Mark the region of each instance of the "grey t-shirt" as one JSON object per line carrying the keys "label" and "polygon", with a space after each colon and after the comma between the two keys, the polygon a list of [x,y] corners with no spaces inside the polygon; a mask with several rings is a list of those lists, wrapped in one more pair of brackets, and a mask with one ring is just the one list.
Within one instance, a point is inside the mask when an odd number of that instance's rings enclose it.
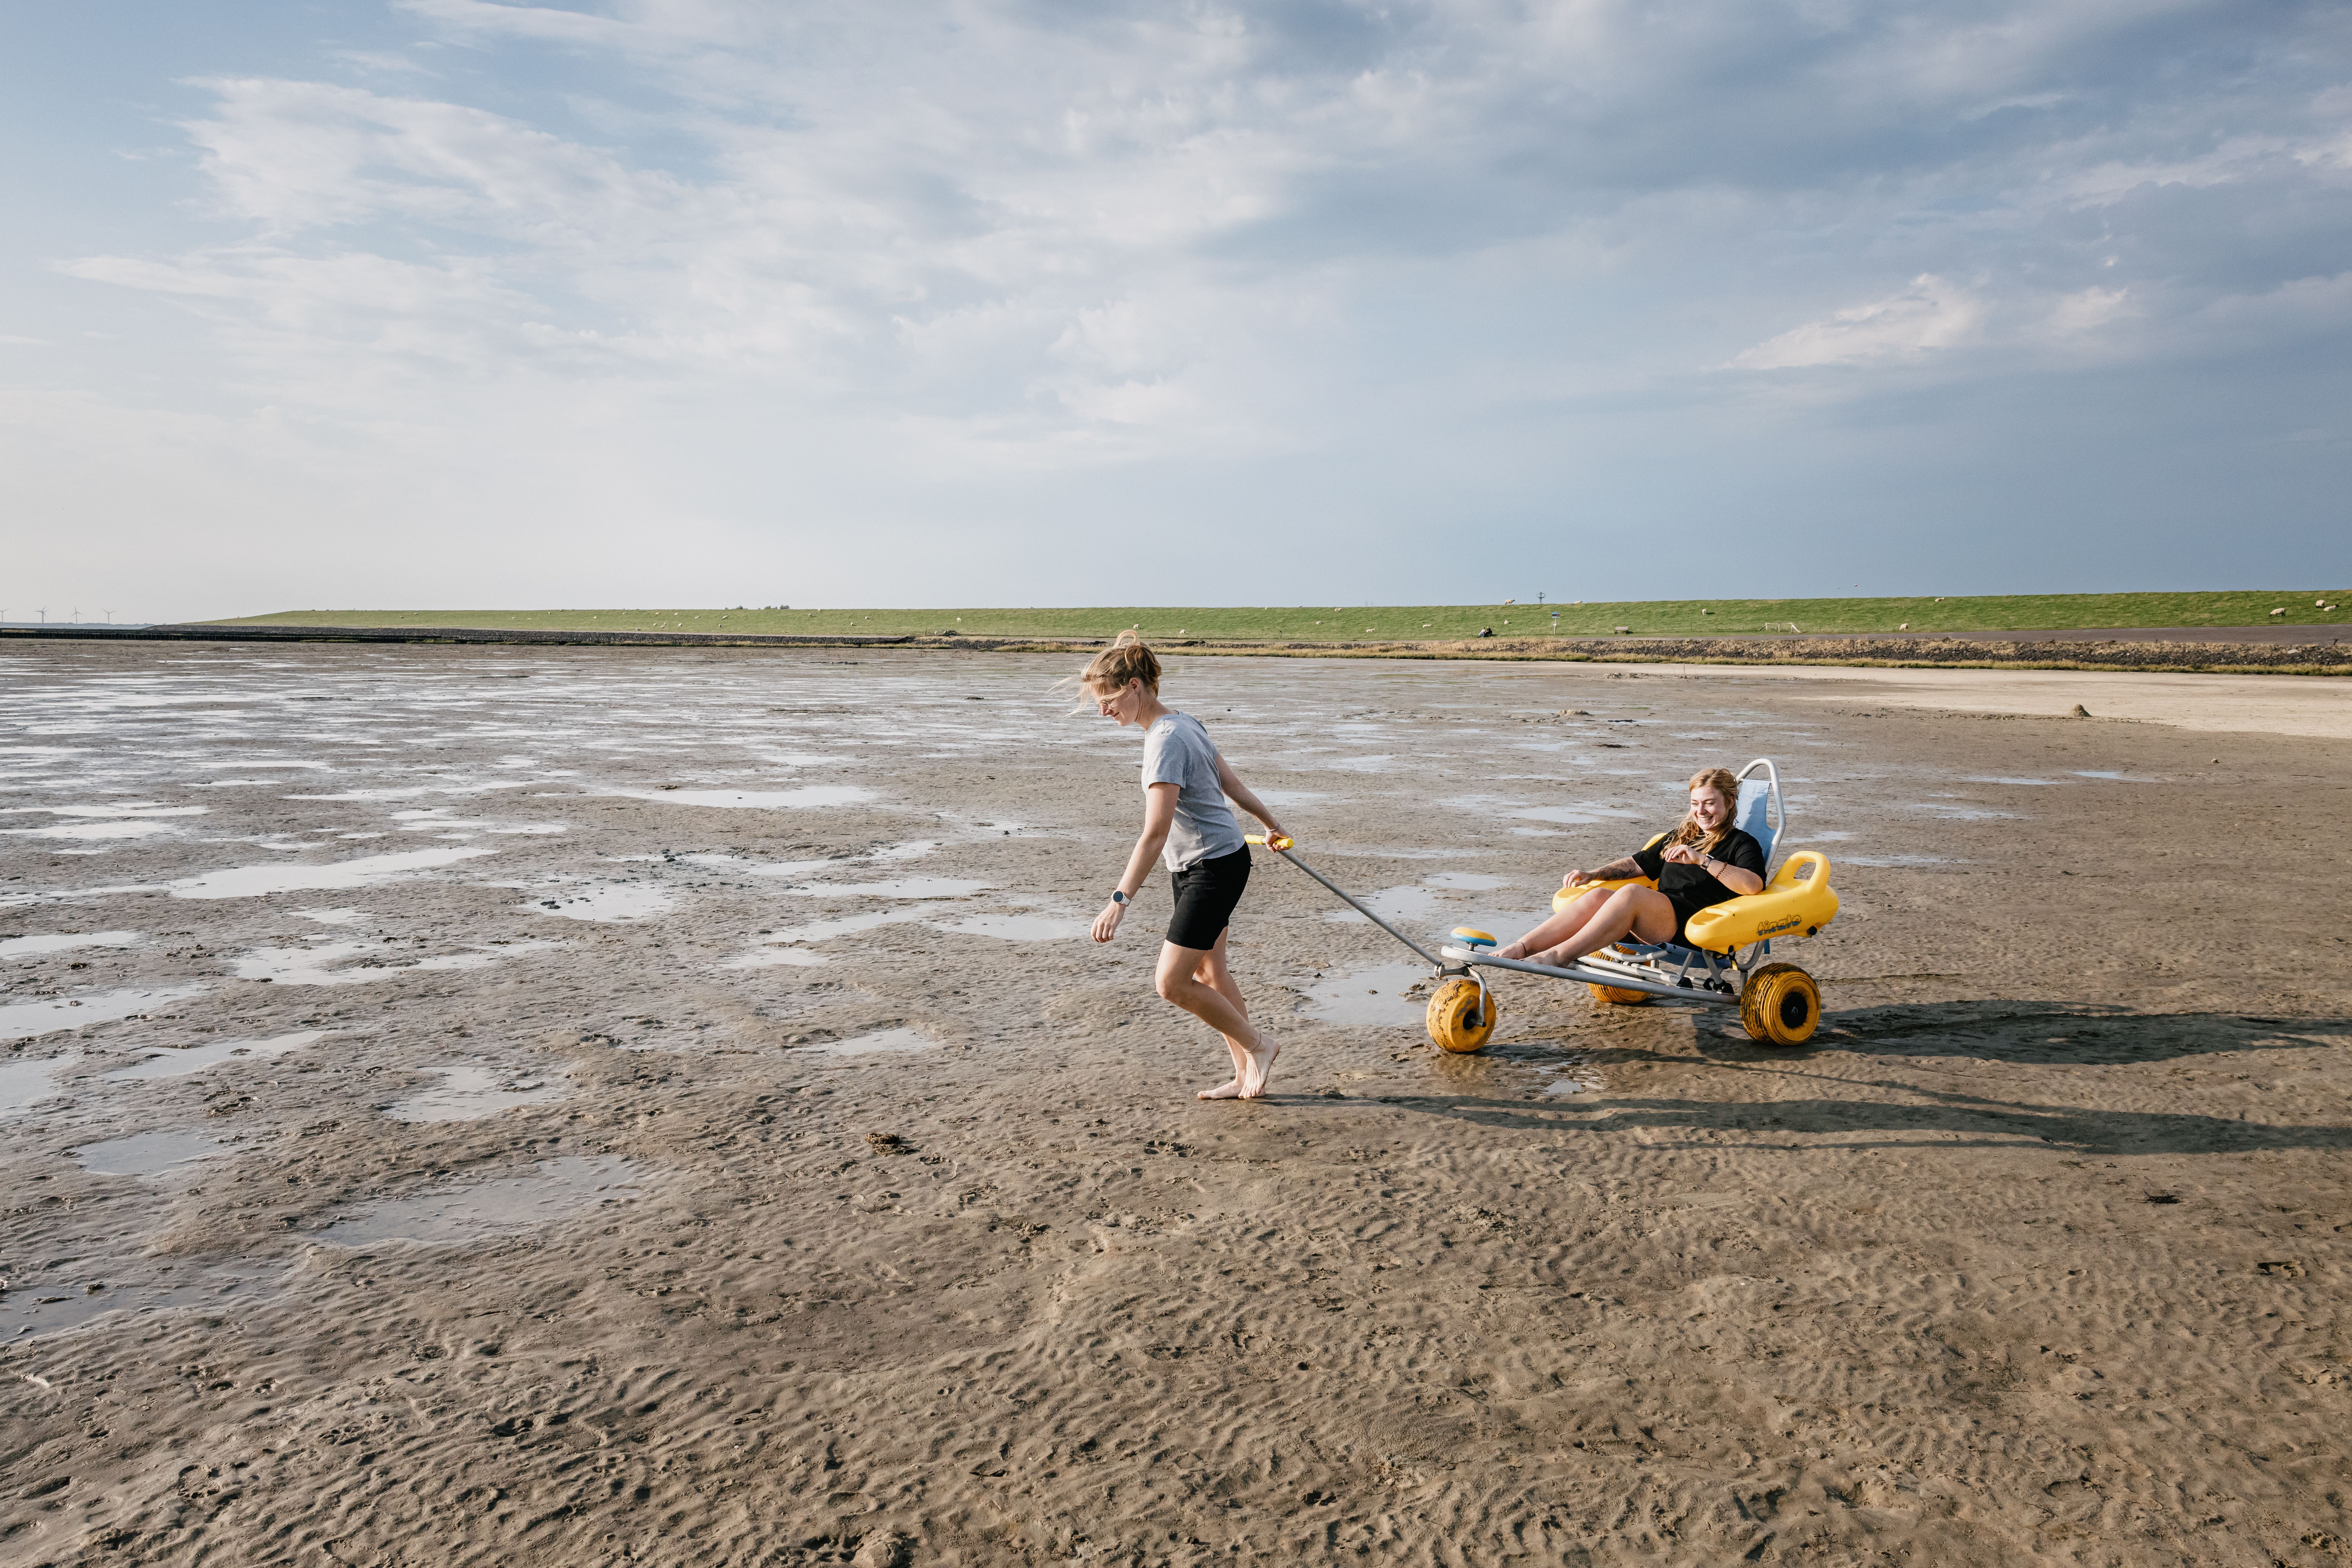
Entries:
{"label": "grey t-shirt", "polygon": [[1190,715],[1171,710],[1147,729],[1141,774],[1141,786],[1173,783],[1178,788],[1175,814],[1163,851],[1163,862],[1171,873],[1244,848],[1246,842],[1218,781],[1217,752],[1202,724]]}

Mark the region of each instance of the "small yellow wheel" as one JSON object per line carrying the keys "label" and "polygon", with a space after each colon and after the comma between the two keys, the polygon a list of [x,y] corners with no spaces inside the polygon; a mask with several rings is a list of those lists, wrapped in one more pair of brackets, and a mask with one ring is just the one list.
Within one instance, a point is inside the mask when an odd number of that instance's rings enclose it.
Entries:
{"label": "small yellow wheel", "polygon": [[1775,963],[1765,965],[1749,975],[1741,997],[1741,1022],[1751,1037],[1760,1043],[1790,1047],[1804,1045],[1813,1034],[1821,1016],[1821,996],[1813,977],[1793,965]]}
{"label": "small yellow wheel", "polygon": [[1651,994],[1642,991],[1588,982],[1588,989],[1597,1001],[1605,1005],[1635,1005],[1646,1004],[1652,1000]]}
{"label": "small yellow wheel", "polygon": [[1426,1008],[1426,1029],[1433,1042],[1448,1053],[1464,1054],[1477,1052],[1493,1033],[1497,1011],[1491,992],[1484,992],[1475,980],[1457,975],[1445,981],[1431,996]]}

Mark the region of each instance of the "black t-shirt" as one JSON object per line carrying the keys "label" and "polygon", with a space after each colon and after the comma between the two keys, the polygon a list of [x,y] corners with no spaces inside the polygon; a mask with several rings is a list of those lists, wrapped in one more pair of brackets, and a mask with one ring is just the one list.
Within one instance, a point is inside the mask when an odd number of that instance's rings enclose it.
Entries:
{"label": "black t-shirt", "polygon": [[[1664,855],[1672,833],[1632,857],[1643,876],[1655,879],[1659,891],[1668,898],[1676,910],[1678,939],[1691,916],[1706,908],[1739,896],[1700,866],[1664,861]],[[1759,841],[1741,829],[1730,828],[1708,853],[1727,866],[1750,871],[1761,878],[1766,874],[1766,858]]]}

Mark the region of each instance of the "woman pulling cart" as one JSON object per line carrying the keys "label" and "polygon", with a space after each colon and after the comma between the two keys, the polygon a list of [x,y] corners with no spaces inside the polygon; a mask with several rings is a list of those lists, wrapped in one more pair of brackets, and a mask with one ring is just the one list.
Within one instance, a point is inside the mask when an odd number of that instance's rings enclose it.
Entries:
{"label": "woman pulling cart", "polygon": [[1144,823],[1123,875],[1090,931],[1095,942],[1111,942],[1157,857],[1171,871],[1175,905],[1156,970],[1157,994],[1204,1022],[1223,1035],[1234,1068],[1231,1079],[1199,1093],[1201,1099],[1255,1099],[1265,1092],[1279,1047],[1256,1029],[1226,962],[1227,927],[1250,878],[1250,852],[1228,800],[1253,814],[1276,838],[1283,832],[1270,811],[1234,772],[1196,718],[1167,707],[1158,696],[1162,669],[1155,655],[1129,631],[1087,665],[1079,685],[1104,717],[1144,731]]}

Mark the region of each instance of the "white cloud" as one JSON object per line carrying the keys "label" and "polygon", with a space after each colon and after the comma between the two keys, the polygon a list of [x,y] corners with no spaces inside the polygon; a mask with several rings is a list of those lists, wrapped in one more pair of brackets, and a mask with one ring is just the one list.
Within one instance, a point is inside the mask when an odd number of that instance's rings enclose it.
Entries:
{"label": "white cloud", "polygon": [[1743,352],[1731,362],[1736,369],[1768,370],[1855,365],[1916,360],[1935,351],[1960,346],[1977,336],[1984,321],[1985,309],[1978,298],[1931,274],[1922,274],[1904,293],[1844,310],[1782,333]]}
{"label": "white cloud", "polygon": [[[193,83],[179,158],[144,165],[182,204],[42,257],[124,349],[55,348],[99,341],[21,310],[25,374],[8,405],[66,440],[16,440],[0,491],[57,508],[103,491],[126,520],[179,494],[223,531],[293,540],[324,508],[363,534],[430,514],[525,580],[533,559],[584,568],[580,531],[623,553],[631,516],[659,517],[678,571],[709,573],[746,538],[774,542],[772,559],[856,578],[844,531],[924,529],[948,595],[975,592],[952,526],[1087,529],[1120,485],[1227,520],[1244,548],[1360,483],[1347,539],[1385,527],[1392,547],[1349,550],[1349,571],[1412,558],[1428,515],[1536,519],[1573,489],[1583,516],[1655,505],[1640,473],[1760,404],[1792,422],[1774,450],[1832,449],[1825,408],[1930,382],[2000,380],[2017,394],[2097,365],[2196,363],[2226,338],[2240,353],[2306,352],[2311,333],[2341,330],[2329,269],[2352,242],[2352,100],[2338,39],[2316,16],[2202,0],[1965,0],[1927,10],[1831,0],[1585,0],[1521,10],[1476,0],[1053,9],[1014,0],[778,6],[764,0],[581,0],[573,6],[400,0],[388,35]],[[173,473],[112,474],[102,453],[118,441],[181,465]],[[1752,373],[1836,369],[1794,395],[1751,398]]]}

